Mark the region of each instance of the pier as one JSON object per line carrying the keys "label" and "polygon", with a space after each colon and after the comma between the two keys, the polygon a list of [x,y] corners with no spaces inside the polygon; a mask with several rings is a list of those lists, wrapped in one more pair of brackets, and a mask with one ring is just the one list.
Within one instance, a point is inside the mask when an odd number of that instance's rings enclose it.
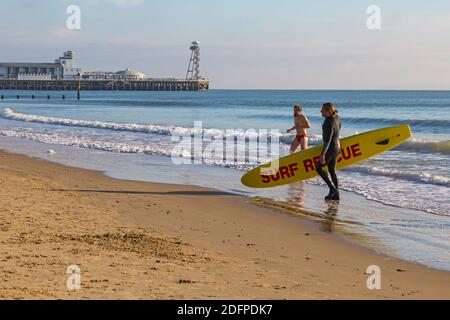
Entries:
{"label": "pier", "polygon": [[189,80],[167,79],[150,79],[131,81],[85,80],[32,80],[0,79],[0,90],[24,90],[47,91],[76,91],[79,83],[81,91],[201,91],[209,89],[209,80]]}
{"label": "pier", "polygon": [[22,90],[45,91],[77,91],[79,96],[79,91],[200,91],[209,90],[209,79],[200,76],[200,49],[198,41],[193,41],[190,46],[191,54],[186,79],[147,77],[144,73],[127,69],[115,72],[111,71],[85,71],[75,65],[75,53],[71,50],[66,51],[52,63],[20,62],[0,62],[0,90]]}

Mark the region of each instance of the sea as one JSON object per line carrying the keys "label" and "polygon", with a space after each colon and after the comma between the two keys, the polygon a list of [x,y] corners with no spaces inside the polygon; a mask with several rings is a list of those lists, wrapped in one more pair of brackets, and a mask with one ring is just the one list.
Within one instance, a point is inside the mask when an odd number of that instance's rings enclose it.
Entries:
{"label": "sea", "polygon": [[[99,170],[112,177],[123,179],[203,186],[251,197],[262,205],[281,208],[295,215],[307,215],[318,223],[322,231],[335,233],[369,247],[376,251],[439,269],[450,270],[450,91],[422,91],[242,90],[212,90],[201,92],[175,92],[87,91],[81,93],[81,100],[77,101],[75,92],[36,91],[0,91],[4,98],[0,100],[0,149],[19,153],[77,167]],[[277,156],[288,154],[293,135],[285,132],[293,125],[293,105],[299,102],[312,124],[309,134],[309,145],[314,146],[322,143],[321,128],[323,120],[320,111],[323,102],[334,102],[342,121],[341,137],[395,125],[409,124],[413,134],[411,139],[390,151],[338,172],[342,193],[340,203],[330,203],[323,200],[328,190],[319,178],[271,189],[249,189],[240,183],[241,176],[248,170]],[[180,141],[199,132],[202,137],[201,150],[206,150],[212,141],[232,140],[236,144],[249,142],[251,135],[267,131],[272,134],[268,144],[273,152],[245,161],[235,153],[228,153],[225,160],[213,153],[205,153],[198,162],[188,148],[180,148]]]}

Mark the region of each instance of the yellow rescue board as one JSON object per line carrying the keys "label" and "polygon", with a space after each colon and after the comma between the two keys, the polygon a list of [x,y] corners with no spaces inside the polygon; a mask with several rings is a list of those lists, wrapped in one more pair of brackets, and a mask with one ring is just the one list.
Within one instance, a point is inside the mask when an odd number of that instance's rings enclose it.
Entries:
{"label": "yellow rescue board", "polygon": [[[270,188],[292,183],[312,178],[318,175],[315,169],[315,164],[318,160],[321,151],[323,146],[321,145],[310,149],[283,157],[279,159],[253,169],[247,173],[242,177],[241,182],[245,185],[252,188]],[[411,137],[411,131],[409,125],[404,125],[396,126],[379,129],[347,137],[340,140],[341,146],[337,167],[338,170],[350,166],[396,147]]]}

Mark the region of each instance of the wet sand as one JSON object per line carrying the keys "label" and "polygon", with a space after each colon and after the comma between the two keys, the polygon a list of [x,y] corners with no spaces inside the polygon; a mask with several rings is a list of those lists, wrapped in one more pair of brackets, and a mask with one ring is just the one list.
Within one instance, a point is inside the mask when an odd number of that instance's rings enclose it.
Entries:
{"label": "wet sand", "polygon": [[[322,232],[319,224],[304,217],[296,217],[256,205],[248,198],[197,187],[115,180],[93,171],[68,167],[29,157],[0,152],[0,298],[5,299],[356,299],[450,299],[450,273],[429,268],[379,254],[344,240],[332,233]],[[67,271],[68,265],[78,265],[81,271],[81,289],[73,291],[66,289]],[[378,265],[381,269],[381,290],[369,290],[366,285],[368,265]]]}

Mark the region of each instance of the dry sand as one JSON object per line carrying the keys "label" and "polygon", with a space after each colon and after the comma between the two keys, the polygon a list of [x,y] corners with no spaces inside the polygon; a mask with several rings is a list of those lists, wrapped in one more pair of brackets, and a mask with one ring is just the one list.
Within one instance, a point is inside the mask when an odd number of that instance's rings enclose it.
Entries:
{"label": "dry sand", "polygon": [[[360,246],[349,243],[332,234],[322,232],[316,223],[306,218],[292,216],[252,205],[248,198],[195,187],[115,180],[96,172],[62,166],[37,159],[0,152],[0,298],[7,299],[351,299],[389,299],[450,298],[450,273],[380,255]],[[69,291],[66,286],[66,268],[74,264],[81,268],[81,290]],[[368,290],[366,284],[368,275],[364,273],[369,265],[380,265],[382,290]]]}

